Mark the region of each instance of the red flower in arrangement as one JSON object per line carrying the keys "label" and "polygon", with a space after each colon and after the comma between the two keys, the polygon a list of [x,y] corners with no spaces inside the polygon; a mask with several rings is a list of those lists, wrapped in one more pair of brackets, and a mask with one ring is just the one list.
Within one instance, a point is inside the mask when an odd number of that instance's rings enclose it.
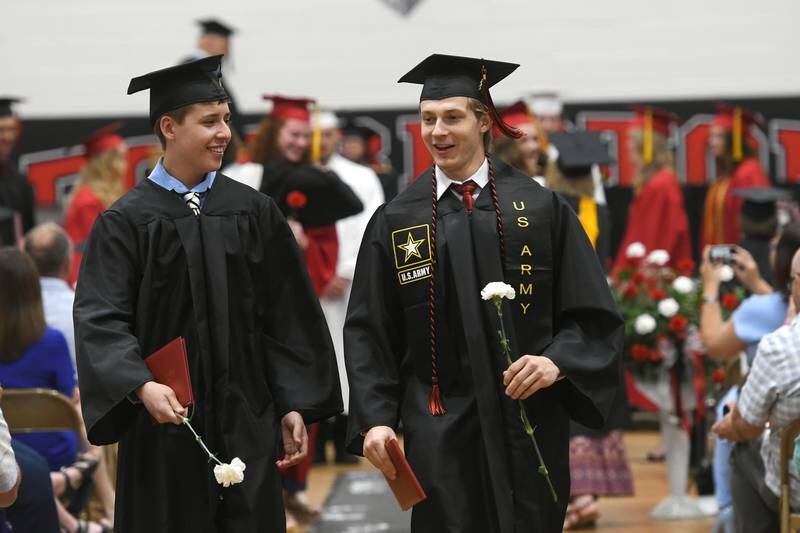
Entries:
{"label": "red flower in arrangement", "polygon": [[725,293],[721,299],[721,305],[726,309],[732,311],[736,309],[739,304],[739,300],[734,293]]}
{"label": "red flower in arrangement", "polygon": [[694,271],[695,263],[691,258],[685,258],[678,261],[676,267],[679,273],[685,276],[691,276]]}
{"label": "red flower in arrangement", "polygon": [[308,201],[307,196],[302,192],[297,190],[293,190],[288,193],[286,197],[286,202],[289,207],[295,209],[300,209],[306,206]]}
{"label": "red flower in arrangement", "polygon": [[640,271],[636,271],[638,272],[635,272],[632,278],[635,283],[642,283],[645,279],[645,274]]}
{"label": "red flower in arrangement", "polygon": [[624,292],[623,296],[628,299],[632,299],[636,297],[637,296],[639,291],[635,284],[630,283],[632,284],[628,284]]}
{"label": "red flower in arrangement", "polygon": [[654,349],[653,350],[649,350],[649,357],[650,361],[657,362],[659,362],[663,360],[663,358],[661,354],[658,350]]}
{"label": "red flower in arrangement", "polygon": [[665,299],[667,296],[665,291],[659,288],[655,288],[650,291],[650,298],[655,301],[659,301]]}
{"label": "red flower in arrangement", "polygon": [[725,379],[725,374],[724,370],[720,368],[715,368],[711,374],[711,378],[714,383],[717,384],[722,384]]}
{"label": "red flower in arrangement", "polygon": [[670,319],[669,324],[669,329],[678,336],[682,336],[687,328],[689,323],[688,319],[681,315],[676,315]]}
{"label": "red flower in arrangement", "polygon": [[631,348],[631,355],[634,360],[641,361],[645,361],[650,359],[650,350],[647,346],[640,344],[634,344]]}

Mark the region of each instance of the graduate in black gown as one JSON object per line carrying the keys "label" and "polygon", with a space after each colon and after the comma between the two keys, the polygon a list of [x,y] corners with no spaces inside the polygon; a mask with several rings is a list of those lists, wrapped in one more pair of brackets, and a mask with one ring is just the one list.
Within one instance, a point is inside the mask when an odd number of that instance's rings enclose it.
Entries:
{"label": "graduate in black gown", "polygon": [[[435,533],[560,532],[569,495],[568,450],[571,418],[592,427],[602,426],[619,385],[623,325],[590,242],[568,204],[512,167],[486,156],[494,121],[506,135],[518,133],[498,120],[488,89],[516,69],[515,64],[432,54],[399,81],[423,84],[420,106],[423,139],[436,164],[373,216],[361,245],[344,334],[346,366],[351,389],[349,449],[363,455],[390,477],[395,474],[384,447],[402,421],[406,454],[428,497],[413,509],[410,531]],[[505,281],[517,291],[517,299],[504,301],[504,322],[515,363],[508,370],[500,348],[495,304],[481,300],[480,289],[493,281]],[[517,399],[523,399],[558,498],[555,503],[519,417]]]}
{"label": "graduate in black gown", "polygon": [[[296,464],[307,454],[306,424],[332,416],[343,410],[335,358],[328,331],[295,240],[281,212],[270,198],[217,172],[229,137],[227,96],[220,75],[220,55],[169,68],[132,79],[128,93],[150,89],[150,121],[158,130],[166,153],[152,173],[97,218],[83,258],[75,303],[76,344],[83,413],[90,441],[98,445],[120,441],[114,530],[118,533],[284,531],[285,523],[278,469]],[[206,455],[174,413],[184,413],[171,388],[154,382],[143,359],[178,336],[185,337],[195,403],[191,410],[193,426],[224,463],[238,457],[247,465],[243,482],[225,488],[217,483]]]}
{"label": "graduate in black gown", "polygon": [[[12,106],[21,100],[15,97],[0,97],[0,206],[12,210],[9,226],[13,231],[5,233],[12,233],[17,239],[35,225],[35,201],[33,188],[29,181],[17,171],[15,162],[14,151],[18,141],[21,129],[19,117],[13,112]],[[14,244],[7,239],[2,242],[6,244]]]}

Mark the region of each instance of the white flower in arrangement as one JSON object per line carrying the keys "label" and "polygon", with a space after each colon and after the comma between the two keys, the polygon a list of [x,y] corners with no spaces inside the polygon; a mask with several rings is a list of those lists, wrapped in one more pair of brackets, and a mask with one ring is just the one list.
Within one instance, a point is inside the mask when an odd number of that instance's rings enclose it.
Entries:
{"label": "white flower in arrangement", "polygon": [[667,264],[670,259],[670,255],[666,250],[658,249],[659,250],[654,250],[647,256],[646,261],[647,263],[654,264],[658,266],[663,266]]}
{"label": "white flower in arrangement", "polygon": [[689,278],[685,276],[678,276],[673,282],[672,286],[675,291],[680,294],[688,294],[694,290],[694,281]]}
{"label": "white flower in arrangement", "polygon": [[729,282],[733,280],[735,276],[735,272],[731,266],[726,264],[721,266],[719,273],[720,277],[720,281],[725,282]]}
{"label": "white flower in arrangement", "polygon": [[481,296],[483,300],[490,300],[494,298],[506,298],[512,301],[515,297],[515,290],[509,285],[503,282],[490,282],[485,286],[481,292]]}
{"label": "white flower in arrangement", "polygon": [[244,478],[244,472],[246,465],[237,457],[232,460],[230,464],[224,463],[216,465],[213,471],[217,482],[227,488],[232,485],[242,482]]}
{"label": "white flower in arrangement", "polygon": [[634,325],[635,332],[639,335],[646,335],[651,333],[655,330],[656,326],[656,321],[651,315],[647,314],[643,314],[638,316],[635,320]]}
{"label": "white flower in arrangement", "polygon": [[680,308],[679,304],[675,299],[671,298],[667,298],[660,301],[657,307],[660,314],[666,318],[670,318],[677,314]]}
{"label": "white flower in arrangement", "polygon": [[629,245],[626,249],[626,256],[629,258],[640,258],[644,257],[646,253],[646,249],[644,245],[640,242],[634,242]]}

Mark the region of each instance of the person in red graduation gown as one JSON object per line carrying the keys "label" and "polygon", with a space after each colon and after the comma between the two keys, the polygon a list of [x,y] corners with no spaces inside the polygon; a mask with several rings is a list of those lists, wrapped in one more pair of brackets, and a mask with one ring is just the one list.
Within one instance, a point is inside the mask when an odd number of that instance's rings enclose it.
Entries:
{"label": "person in red graduation gown", "polygon": [[70,195],[65,215],[64,226],[65,230],[76,247],[73,263],[72,284],[76,281],[86,241],[97,216],[104,211],[123,194],[123,181],[127,168],[127,147],[123,138],[116,133],[123,123],[115,122],[93,133],[84,140],[86,162],[81,169],[79,179]]}
{"label": "person in red graduation gown", "polygon": [[745,188],[770,185],[769,179],[761,167],[755,150],[756,146],[751,132],[754,125],[764,123],[760,115],[741,107],[724,104],[718,104],[719,111],[713,120],[710,132],[709,143],[716,161],[717,171],[717,178],[707,191],[704,208],[701,242],[702,246],[726,243],[737,243],[741,237],[739,227],[738,214],[744,200],[733,193],[737,190]]}
{"label": "person in red graduation gown", "polygon": [[637,115],[631,122],[629,128],[628,145],[634,168],[634,181],[635,197],[629,208],[626,228],[614,266],[615,271],[626,265],[626,250],[629,245],[636,242],[642,243],[648,251],[659,249],[667,251],[670,257],[669,265],[675,267],[682,261],[692,259],[692,248],[688,218],[685,210],[683,194],[673,168],[673,157],[668,142],[671,126],[678,117],[663,111],[648,107],[637,109]]}

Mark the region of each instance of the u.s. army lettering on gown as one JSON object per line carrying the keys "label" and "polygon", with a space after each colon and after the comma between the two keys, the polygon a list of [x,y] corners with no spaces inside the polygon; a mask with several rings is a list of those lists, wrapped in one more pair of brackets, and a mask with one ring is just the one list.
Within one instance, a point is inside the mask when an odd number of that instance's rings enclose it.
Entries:
{"label": "u.s. army lettering on gown", "polygon": [[[527,315],[532,303],[523,297],[526,296],[533,296],[533,281],[528,278],[533,276],[533,254],[529,245],[526,243],[521,246],[519,251],[520,263],[519,267],[520,273],[520,283],[518,289],[520,311],[523,315]],[[517,214],[516,219],[517,226],[522,229],[529,227],[529,221],[528,216]],[[526,206],[524,201],[513,200],[512,205],[516,212],[524,212]]]}
{"label": "u.s. army lettering on gown", "polygon": [[430,228],[428,223],[396,230],[392,232],[392,245],[399,284],[403,285],[428,278],[432,275],[430,247]]}

